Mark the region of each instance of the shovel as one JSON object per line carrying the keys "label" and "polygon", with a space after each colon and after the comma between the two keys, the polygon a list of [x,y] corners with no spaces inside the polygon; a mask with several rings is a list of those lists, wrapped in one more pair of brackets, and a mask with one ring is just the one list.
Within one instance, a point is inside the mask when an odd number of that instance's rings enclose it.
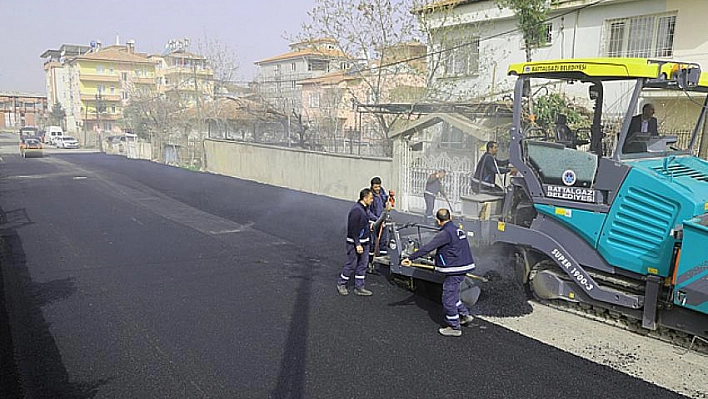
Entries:
{"label": "shovel", "polygon": [[[460,300],[468,307],[474,306],[478,300],[481,293],[481,290],[475,281],[480,281],[485,283],[489,281],[487,278],[470,273],[466,273],[465,278],[460,285]],[[411,263],[410,267],[417,267],[430,270],[434,270],[435,266],[416,263]]]}

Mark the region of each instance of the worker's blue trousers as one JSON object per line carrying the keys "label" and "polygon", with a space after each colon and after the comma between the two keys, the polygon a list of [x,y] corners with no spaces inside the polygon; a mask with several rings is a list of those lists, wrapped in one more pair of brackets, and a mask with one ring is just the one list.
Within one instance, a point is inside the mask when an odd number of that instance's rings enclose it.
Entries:
{"label": "worker's blue trousers", "polygon": [[446,276],[443,282],[442,297],[442,303],[446,321],[448,325],[456,329],[460,329],[460,315],[465,316],[469,314],[469,311],[461,301],[459,292],[461,283],[465,280],[465,275],[456,275],[452,276]]}
{"label": "worker's blue trousers", "polygon": [[356,246],[352,243],[347,243],[347,261],[338,280],[338,284],[345,286],[350,279],[353,272],[355,280],[354,287],[358,289],[360,288],[364,288],[365,282],[365,275],[369,259],[369,243],[363,244],[363,253],[359,255],[356,251]]}

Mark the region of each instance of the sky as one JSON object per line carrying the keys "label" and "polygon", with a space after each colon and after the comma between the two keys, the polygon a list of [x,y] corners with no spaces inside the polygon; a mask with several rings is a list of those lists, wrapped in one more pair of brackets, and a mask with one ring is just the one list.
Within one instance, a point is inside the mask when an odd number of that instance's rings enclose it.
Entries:
{"label": "sky", "polygon": [[192,41],[191,50],[196,51],[196,43],[204,38],[217,39],[232,50],[240,65],[239,79],[249,81],[255,76],[254,62],[288,51],[289,39],[301,32],[301,25],[308,21],[307,12],[313,8],[316,0],[141,0],[102,1],[68,0],[0,0],[0,92],[14,92],[46,94],[42,53],[49,49],[57,49],[63,44],[78,44],[87,45],[93,40],[100,40],[104,46],[115,43],[117,34],[122,44],[131,39],[136,41],[136,52],[162,53],[168,40],[188,38]]}

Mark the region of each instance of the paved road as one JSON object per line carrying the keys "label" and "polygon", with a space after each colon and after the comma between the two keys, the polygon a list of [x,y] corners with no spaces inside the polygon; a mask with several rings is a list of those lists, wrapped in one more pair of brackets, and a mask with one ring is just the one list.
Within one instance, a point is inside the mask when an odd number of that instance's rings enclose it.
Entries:
{"label": "paved road", "polygon": [[366,285],[376,293],[371,298],[337,296],[334,284],[344,258],[344,222],[350,203],[214,175],[196,173],[147,162],[97,154],[56,153],[43,159],[20,159],[8,136],[1,136],[0,203],[4,217],[1,227],[0,291],[0,397],[67,398],[423,398],[452,397],[519,398],[671,398],[679,395],[480,320],[460,338],[443,338],[435,332],[442,321],[439,303],[423,295],[413,294],[389,282],[385,276],[368,277]]}

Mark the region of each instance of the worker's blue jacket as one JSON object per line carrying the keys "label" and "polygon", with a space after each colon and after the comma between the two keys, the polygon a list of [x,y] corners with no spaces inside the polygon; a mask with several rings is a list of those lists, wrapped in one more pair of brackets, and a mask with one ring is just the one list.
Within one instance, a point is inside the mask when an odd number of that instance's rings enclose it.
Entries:
{"label": "worker's blue jacket", "polygon": [[386,203],[388,200],[388,195],[386,190],[382,186],[378,195],[375,192],[373,195],[373,203],[369,207],[368,211],[370,220],[375,221],[382,215],[386,208]]}
{"label": "worker's blue jacket", "polygon": [[443,225],[438,233],[434,236],[432,240],[413,253],[409,258],[411,260],[421,257],[434,250],[437,249],[435,259],[436,271],[449,275],[463,275],[475,268],[474,262],[467,238],[467,234],[464,230],[459,228],[450,221]]}
{"label": "worker's blue jacket", "polygon": [[424,190],[424,195],[436,196],[440,192],[443,196],[446,195],[441,182],[439,178],[433,173],[428,178]]}
{"label": "worker's blue jacket", "polygon": [[348,215],[347,232],[346,241],[356,246],[361,245],[363,246],[368,244],[370,240],[368,211],[366,206],[365,206],[359,201],[351,208],[351,209]]}

